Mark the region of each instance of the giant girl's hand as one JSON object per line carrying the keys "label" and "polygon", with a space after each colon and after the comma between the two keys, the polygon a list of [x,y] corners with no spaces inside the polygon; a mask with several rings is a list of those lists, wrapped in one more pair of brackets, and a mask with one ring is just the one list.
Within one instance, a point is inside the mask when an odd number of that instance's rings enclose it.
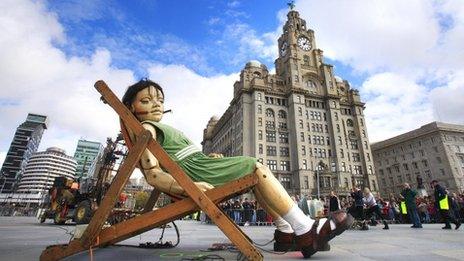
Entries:
{"label": "giant girl's hand", "polygon": [[212,158],[223,158],[224,157],[223,154],[217,153],[210,153],[208,156]]}
{"label": "giant girl's hand", "polygon": [[210,184],[206,182],[194,182],[197,187],[203,192],[207,192],[206,191],[214,188],[215,187]]}

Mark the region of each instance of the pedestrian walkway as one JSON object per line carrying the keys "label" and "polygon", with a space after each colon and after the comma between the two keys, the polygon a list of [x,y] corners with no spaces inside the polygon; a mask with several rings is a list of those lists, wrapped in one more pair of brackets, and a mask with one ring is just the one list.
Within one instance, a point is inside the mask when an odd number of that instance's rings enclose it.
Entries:
{"label": "pedestrian walkway", "polygon": [[[332,248],[331,252],[321,252],[314,255],[310,260],[418,260],[422,261],[433,260],[464,260],[464,230],[455,230],[445,231],[441,229],[442,224],[426,224],[423,229],[411,229],[409,225],[392,225],[390,230],[381,230],[382,226],[371,227],[366,231],[348,230],[342,235],[331,241]],[[208,252],[202,251],[212,246],[213,243],[225,243],[229,240],[213,225],[205,224],[195,221],[176,221],[180,230],[181,242],[175,249],[145,249],[123,246],[113,246],[106,248],[94,250],[94,260],[110,260],[114,261],[123,260],[178,260],[212,254],[221,256],[226,260],[236,260],[237,252],[227,250]],[[35,218],[19,217],[0,217],[0,260],[37,260],[42,250],[48,245],[53,244],[65,243],[70,239],[67,231],[71,232],[75,226],[57,226],[47,223],[40,225]],[[249,226],[242,229],[257,243],[262,244],[268,242],[273,236],[274,228],[269,226]],[[156,229],[122,242],[122,244],[135,245],[149,241],[156,242],[161,234],[161,229]],[[279,255],[263,252],[266,260],[301,260],[301,253],[295,252]],[[170,228],[166,230],[164,239],[175,243],[176,238],[174,229]],[[90,258],[87,253],[82,253],[65,260],[79,260],[86,261]],[[262,248],[272,250],[272,243]]]}

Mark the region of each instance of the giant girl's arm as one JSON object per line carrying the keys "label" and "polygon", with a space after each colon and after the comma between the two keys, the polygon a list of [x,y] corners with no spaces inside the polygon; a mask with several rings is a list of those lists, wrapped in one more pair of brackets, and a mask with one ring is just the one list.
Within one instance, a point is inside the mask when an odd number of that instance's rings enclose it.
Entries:
{"label": "giant girl's arm", "polygon": [[[147,149],[142,153],[140,163],[141,171],[142,171],[148,183],[153,186],[159,190],[167,193],[176,195],[180,195],[184,194],[184,190],[170,174],[163,171],[160,166],[159,162],[155,156]],[[200,190],[205,191],[214,187],[208,183],[204,182],[194,182]],[[152,133],[152,137],[156,139],[156,129],[150,124],[146,123],[141,125]]]}

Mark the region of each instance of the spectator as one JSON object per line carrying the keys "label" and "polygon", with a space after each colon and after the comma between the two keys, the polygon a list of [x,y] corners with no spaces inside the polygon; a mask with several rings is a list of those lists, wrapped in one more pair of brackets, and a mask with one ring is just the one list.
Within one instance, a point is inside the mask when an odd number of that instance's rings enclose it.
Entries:
{"label": "spectator", "polygon": [[409,218],[413,224],[410,228],[422,228],[422,225],[418,214],[416,202],[416,195],[417,195],[416,191],[412,190],[409,184],[404,182],[403,186],[403,190],[401,193],[401,198],[405,200],[407,211],[407,215],[408,213]]}

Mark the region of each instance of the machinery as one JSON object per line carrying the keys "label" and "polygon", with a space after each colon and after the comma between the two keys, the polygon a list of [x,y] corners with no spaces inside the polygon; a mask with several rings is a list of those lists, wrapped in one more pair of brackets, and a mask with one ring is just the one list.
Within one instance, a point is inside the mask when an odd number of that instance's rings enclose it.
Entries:
{"label": "machinery", "polygon": [[[71,220],[79,224],[88,224],[94,212],[98,207],[110,184],[111,173],[117,170],[126,155],[126,149],[122,141],[121,135],[119,135],[114,142],[111,138],[107,138],[107,143],[102,156],[97,165],[96,178],[79,179],[74,180],[63,177],[56,177],[53,186],[49,189],[49,193],[45,200],[45,205],[46,209],[39,217],[41,224],[47,219],[53,219],[55,224],[64,224],[67,220]],[[110,224],[117,223],[135,215],[131,208],[124,208],[127,197],[123,192],[119,197],[115,208],[108,219]]]}

